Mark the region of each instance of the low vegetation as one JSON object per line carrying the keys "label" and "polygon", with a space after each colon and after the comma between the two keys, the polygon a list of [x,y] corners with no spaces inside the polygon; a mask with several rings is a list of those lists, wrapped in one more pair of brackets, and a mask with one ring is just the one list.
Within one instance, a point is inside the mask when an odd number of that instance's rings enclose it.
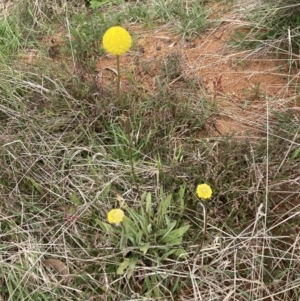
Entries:
{"label": "low vegetation", "polygon": [[[298,1],[266,1],[263,7],[243,1],[246,11],[235,1],[121,1],[90,0],[84,1],[17,0],[5,3],[0,16],[0,55],[1,59],[0,102],[0,141],[0,223],[1,227],[0,278],[0,301],[91,300],[298,300],[300,296],[299,276],[300,136],[299,103],[299,56],[300,26]],[[112,63],[109,68],[110,76],[103,78],[96,67],[99,59],[105,59],[107,54],[101,43],[104,34],[108,28],[118,25],[128,29],[132,38],[131,53],[143,52],[135,42],[144,32],[161,28],[185,41],[193,41],[219,24],[221,20],[212,18],[214,5],[227,11],[241,11],[250,33],[242,34],[240,29],[230,42],[231,52],[236,47],[246,47],[256,55],[258,48],[264,50],[259,55],[280,56],[292,67],[286,72],[286,87],[293,92],[281,99],[278,111],[269,107],[271,101],[258,84],[249,92],[248,100],[260,103],[257,111],[262,112],[258,127],[242,135],[226,134],[215,130],[215,121],[226,117],[217,104],[222,92],[209,93],[200,79],[190,77],[185,73],[182,54],[171,51],[157,60],[155,75],[149,89],[126,61],[126,55],[120,57],[120,70]],[[117,75],[122,74],[120,94],[117,93]],[[146,75],[151,66],[139,66]]]}

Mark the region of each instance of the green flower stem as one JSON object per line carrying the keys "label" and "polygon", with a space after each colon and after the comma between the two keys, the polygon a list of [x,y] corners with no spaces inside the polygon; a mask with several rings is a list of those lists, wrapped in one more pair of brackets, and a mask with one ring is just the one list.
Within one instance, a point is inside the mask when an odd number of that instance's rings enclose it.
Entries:
{"label": "green flower stem", "polygon": [[[138,183],[136,175],[134,166],[133,155],[132,144],[133,144],[131,136],[131,132],[130,113],[128,117],[124,122],[124,124],[127,131],[129,147],[129,152],[130,162],[132,173],[133,179],[135,183],[137,191],[138,197],[140,200],[140,192]],[[117,55],[117,95],[118,103],[121,110],[123,106],[123,103],[121,99],[120,88],[120,76],[121,78],[120,69],[120,55]]]}
{"label": "green flower stem", "polygon": [[120,92],[120,76],[121,78],[120,69],[120,57],[121,56],[117,55],[117,96],[118,102],[120,109],[122,106]]}
{"label": "green flower stem", "polygon": [[138,181],[136,175],[134,166],[133,153],[132,146],[133,144],[131,134],[131,126],[130,117],[128,116],[125,120],[125,127],[127,130],[128,139],[129,149],[130,164],[131,166],[132,176],[136,186],[138,198],[141,199],[141,196]]}
{"label": "green flower stem", "polygon": [[124,226],[121,222],[122,231],[121,234],[120,245],[120,249],[123,253],[126,250],[127,246],[126,235],[126,231]]}
{"label": "green flower stem", "polygon": [[198,256],[201,251],[203,247],[204,242],[206,238],[207,226],[207,211],[206,204],[201,200],[200,199],[200,203],[203,209],[203,233],[201,241],[197,252],[194,254],[193,259],[194,259]]}

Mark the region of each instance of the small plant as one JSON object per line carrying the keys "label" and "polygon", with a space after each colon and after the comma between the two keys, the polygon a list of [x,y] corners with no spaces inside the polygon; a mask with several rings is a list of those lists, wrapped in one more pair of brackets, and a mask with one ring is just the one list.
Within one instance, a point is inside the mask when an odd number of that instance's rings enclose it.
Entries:
{"label": "small plant", "polygon": [[112,1],[106,0],[88,0],[91,9],[97,9],[101,7],[103,5],[109,2],[113,2]]}
{"label": "small plant", "polygon": [[195,34],[196,36],[199,32],[204,30],[207,26],[207,22],[206,20],[207,16],[207,12],[205,7],[202,1],[192,1],[187,3],[183,1],[179,0],[172,1],[156,1],[156,10],[159,17],[164,21],[173,22],[183,36],[183,37],[187,37]]}
{"label": "small plant", "polygon": [[238,39],[241,45],[249,48],[264,49],[268,48],[273,50],[275,54],[288,52],[298,54],[300,46],[299,24],[300,20],[300,5],[298,0],[279,0],[275,1],[271,0],[267,0],[257,7],[256,5],[246,8],[245,14],[249,21],[252,22],[252,29],[248,29],[246,34],[242,34]]}
{"label": "small plant", "polygon": [[182,62],[182,58],[180,53],[170,53],[172,54],[168,54],[165,59],[160,63],[163,75],[165,77],[169,79],[174,79],[182,75],[183,69]]}
{"label": "small plant", "polygon": [[[137,210],[126,205],[123,199],[119,197],[124,209],[114,209],[109,212],[107,217],[110,224],[97,219],[96,222],[111,239],[112,244],[121,250],[123,254],[123,258],[116,270],[117,275],[126,275],[126,279],[139,282],[143,293],[148,297],[164,297],[161,291],[155,284],[161,283],[163,287],[166,281],[158,272],[161,266],[169,260],[181,260],[187,258],[187,253],[181,245],[183,240],[183,236],[189,230],[190,226],[181,220],[185,205],[183,197],[185,192],[185,188],[181,186],[178,198],[174,199],[172,194],[165,196],[162,189],[161,189],[158,201],[153,203],[153,197],[151,193],[144,193],[141,199],[141,205]],[[150,268],[152,273],[146,273],[147,270],[139,268],[144,266]],[[110,225],[115,223],[117,226]]]}
{"label": "small plant", "polygon": [[[107,30],[104,34],[102,42],[103,43],[103,47],[107,52],[111,54],[116,55],[117,59],[117,98],[120,109],[122,110],[123,104],[120,93],[120,81],[121,77],[120,72],[120,55],[126,53],[130,48],[132,44],[132,39],[130,35],[127,30],[120,26],[113,26]],[[130,117],[126,118],[122,118],[124,121],[124,126],[127,131],[129,146],[130,163],[131,165],[133,178],[136,185],[137,191],[138,196],[140,197],[139,187],[134,167],[133,156],[133,146],[132,144],[130,119]]]}
{"label": "small plant", "polygon": [[198,251],[194,254],[194,258],[199,254],[202,248],[206,237],[207,223],[207,210],[205,201],[209,200],[210,199],[212,195],[212,191],[211,187],[207,184],[203,183],[205,184],[199,184],[196,189],[196,194],[200,201],[200,203],[203,209],[203,234],[202,238]]}
{"label": "small plant", "polygon": [[17,51],[21,45],[21,37],[20,30],[18,27],[18,23],[13,18],[9,18],[9,19],[0,21],[0,37],[1,35],[0,44],[0,54],[2,54],[7,55]]}
{"label": "small plant", "polygon": [[258,100],[265,97],[265,93],[261,91],[260,87],[260,83],[252,85],[251,89],[243,89],[243,92],[249,96],[250,101]]}
{"label": "small plant", "polygon": [[103,33],[105,30],[105,21],[104,16],[100,14],[84,13],[73,15],[70,21],[70,34],[65,35],[66,45],[64,48],[65,52],[71,54],[73,59],[80,68],[89,73],[94,70],[95,66],[95,62],[99,53],[102,49],[98,50],[99,41],[103,35]]}

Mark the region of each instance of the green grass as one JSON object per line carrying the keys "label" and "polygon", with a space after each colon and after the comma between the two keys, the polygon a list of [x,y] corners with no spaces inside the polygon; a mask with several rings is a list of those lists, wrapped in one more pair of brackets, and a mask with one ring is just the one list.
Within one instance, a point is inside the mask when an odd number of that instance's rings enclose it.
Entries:
{"label": "green grass", "polygon": [[267,50],[269,53],[273,53],[280,55],[292,56],[292,54],[299,54],[300,42],[300,19],[299,15],[300,7],[298,0],[289,0],[285,1],[279,0],[275,1],[265,1],[263,5],[257,6],[253,5],[249,8],[245,7],[245,16],[250,23],[250,26],[243,32],[238,31],[237,36],[237,40],[244,46],[251,49],[255,48]]}
{"label": "green grass", "polygon": [[[158,61],[159,69],[155,78],[157,90],[144,92],[140,79],[132,75],[127,89],[122,90],[122,108],[118,103],[115,92],[115,83],[99,83],[93,79],[95,61],[105,55],[100,45],[102,35],[107,28],[119,22],[126,24],[134,22],[148,29],[165,24],[169,30],[173,29],[183,37],[199,35],[212,22],[205,19],[206,6],[198,1],[179,1],[129,1],[99,2],[99,8],[88,9],[83,1],[71,1],[64,7],[57,1],[19,2],[8,17],[2,18],[0,23],[4,42],[1,47],[0,114],[0,193],[0,300],[20,301],[29,300],[180,300],[234,300],[262,300],[271,297],[275,300],[297,300],[299,296],[298,272],[299,252],[298,222],[299,200],[299,166],[300,128],[296,105],[286,110],[270,111],[269,121],[258,125],[259,135],[244,137],[212,135],[209,131],[212,122],[223,114],[196,79],[191,80],[185,73],[181,53],[172,53]],[[213,188],[213,199],[207,203],[208,221],[207,238],[198,257],[192,259],[201,244],[204,217],[195,194],[196,185],[205,182]],[[66,41],[56,58],[51,58],[43,39],[50,37],[57,29]],[[121,227],[107,224],[106,217],[109,210],[121,206],[130,220]],[[38,54],[33,64],[27,64],[20,59],[24,51],[34,48]],[[266,96],[259,94],[260,101],[265,105]],[[259,88],[248,93],[255,95],[260,92]],[[56,264],[49,264],[48,259],[56,259]],[[66,275],[59,269],[68,269]]]}

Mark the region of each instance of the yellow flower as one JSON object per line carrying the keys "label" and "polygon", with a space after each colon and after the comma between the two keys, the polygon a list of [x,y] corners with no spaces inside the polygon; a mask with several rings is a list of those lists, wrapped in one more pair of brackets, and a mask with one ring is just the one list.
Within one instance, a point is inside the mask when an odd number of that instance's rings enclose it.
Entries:
{"label": "yellow flower", "polygon": [[207,184],[199,184],[196,189],[196,193],[199,198],[205,200],[210,199],[212,195],[212,191],[211,187]]}
{"label": "yellow flower", "polygon": [[114,224],[118,224],[122,222],[124,217],[124,213],[123,210],[119,209],[112,209],[112,210],[108,212],[107,216],[108,222]]}
{"label": "yellow flower", "polygon": [[119,26],[113,26],[106,31],[103,37],[103,46],[105,50],[109,53],[116,55],[120,55],[128,51],[130,48],[132,44],[132,40],[130,35],[127,30]]}

